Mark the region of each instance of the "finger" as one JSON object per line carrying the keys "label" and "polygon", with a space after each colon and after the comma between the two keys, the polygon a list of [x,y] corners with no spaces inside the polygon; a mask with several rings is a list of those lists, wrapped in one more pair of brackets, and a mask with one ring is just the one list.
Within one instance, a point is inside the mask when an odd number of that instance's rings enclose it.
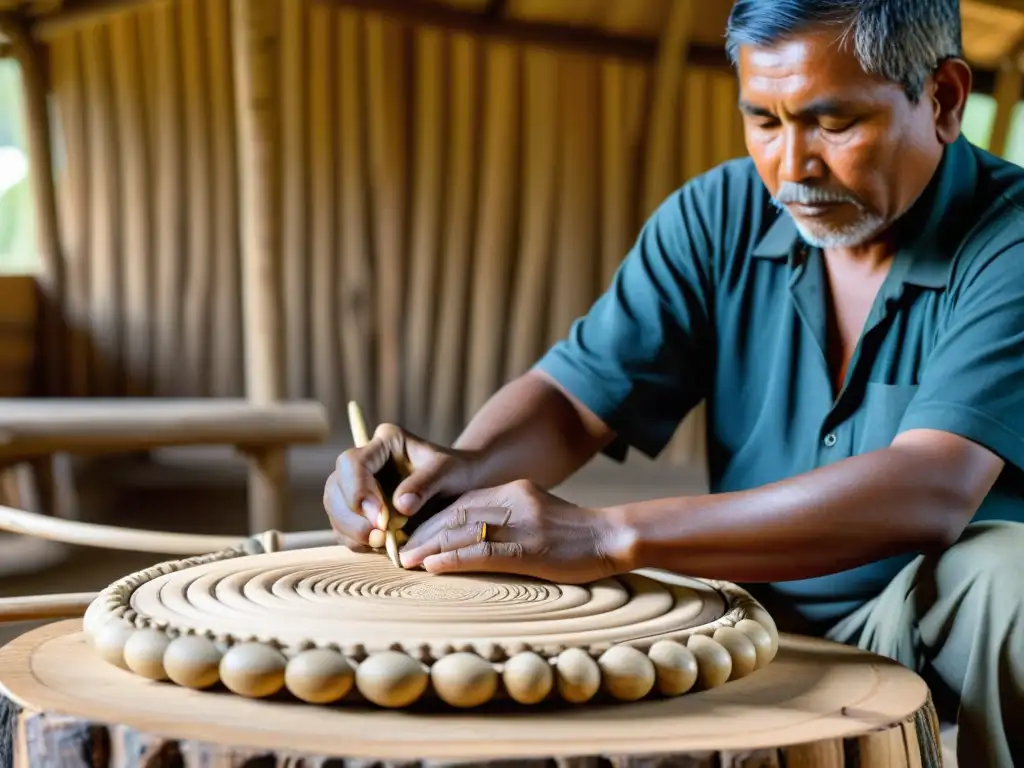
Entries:
{"label": "finger", "polygon": [[332,473],[325,486],[323,502],[325,510],[331,522],[332,528],[339,534],[360,545],[367,543],[372,526],[366,518],[352,510],[345,499],[336,473]]}
{"label": "finger", "polygon": [[400,430],[390,425],[383,425],[369,442],[364,446],[347,450],[339,456],[335,470],[344,501],[350,509],[366,517],[373,526],[379,526],[381,513],[384,509],[384,500],[375,476],[387,463],[392,454],[396,441],[401,442]]}
{"label": "finger", "polygon": [[423,564],[427,558],[441,553],[454,551],[470,547],[483,541],[486,531],[486,540],[493,542],[508,542],[512,531],[507,526],[510,516],[510,509],[499,507],[490,508],[458,508],[448,515],[445,526],[432,526],[434,533],[424,537],[421,529],[415,532],[400,554],[401,561],[404,567],[413,568]]}
{"label": "finger", "polygon": [[506,526],[511,517],[511,510],[505,507],[490,505],[479,506],[465,505],[460,497],[456,503],[424,521],[411,535],[404,551],[411,552],[418,548],[429,545],[434,542],[446,531],[464,528],[471,523],[484,521],[493,526]]}
{"label": "finger", "polygon": [[498,542],[484,541],[463,548],[432,555],[424,560],[423,566],[426,571],[434,574],[464,572],[484,572],[514,574],[524,574],[527,565],[524,556],[524,550],[521,544],[514,542]]}
{"label": "finger", "polygon": [[407,436],[405,447],[408,452],[418,447],[420,454],[434,454],[425,461],[421,458],[414,469],[410,463],[403,470],[404,477],[398,484],[392,497],[395,509],[405,516],[411,516],[420,511],[427,502],[440,494],[450,494],[464,486],[457,475],[460,470],[459,465],[452,457],[442,453],[423,443],[416,445],[413,438]]}

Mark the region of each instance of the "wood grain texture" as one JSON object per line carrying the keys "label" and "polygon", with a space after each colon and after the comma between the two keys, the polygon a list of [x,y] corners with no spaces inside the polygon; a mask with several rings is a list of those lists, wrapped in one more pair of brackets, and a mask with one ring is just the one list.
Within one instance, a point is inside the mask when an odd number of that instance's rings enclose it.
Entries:
{"label": "wood grain texture", "polygon": [[[510,759],[524,765],[721,766],[817,766],[821,768],[938,768],[936,715],[924,683],[907,669],[854,649],[805,638],[783,635],[778,659],[756,675],[699,695],[611,707],[546,709],[509,716],[500,710],[485,712],[386,712],[344,707],[311,707],[151,683],[95,660],[74,620],[31,631],[0,651],[0,682],[15,706],[14,751],[22,755],[54,754],[63,743],[76,745],[63,753],[78,756],[69,766],[106,766],[111,746],[146,745],[141,753],[178,752],[186,766],[210,765],[214,756],[224,765],[322,765],[325,758],[344,760],[340,765],[506,765]],[[47,741],[42,728],[57,730]],[[246,763],[258,756],[265,762]]]}

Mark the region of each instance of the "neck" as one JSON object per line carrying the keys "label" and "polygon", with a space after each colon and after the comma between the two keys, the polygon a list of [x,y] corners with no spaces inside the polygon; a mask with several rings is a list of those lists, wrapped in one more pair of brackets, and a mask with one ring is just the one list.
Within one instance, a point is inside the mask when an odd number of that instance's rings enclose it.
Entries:
{"label": "neck", "polygon": [[889,265],[896,250],[894,239],[889,232],[868,242],[852,246],[839,246],[822,248],[827,261],[855,264],[869,272]]}

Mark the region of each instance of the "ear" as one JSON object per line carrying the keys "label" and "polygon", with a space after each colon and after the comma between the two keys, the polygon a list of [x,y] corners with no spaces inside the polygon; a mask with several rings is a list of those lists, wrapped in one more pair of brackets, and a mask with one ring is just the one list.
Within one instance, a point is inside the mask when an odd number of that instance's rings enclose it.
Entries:
{"label": "ear", "polygon": [[971,91],[973,77],[969,65],[960,58],[950,58],[941,63],[932,76],[926,95],[930,97],[935,123],[936,136],[942,144],[950,144],[960,136],[963,117],[967,99]]}

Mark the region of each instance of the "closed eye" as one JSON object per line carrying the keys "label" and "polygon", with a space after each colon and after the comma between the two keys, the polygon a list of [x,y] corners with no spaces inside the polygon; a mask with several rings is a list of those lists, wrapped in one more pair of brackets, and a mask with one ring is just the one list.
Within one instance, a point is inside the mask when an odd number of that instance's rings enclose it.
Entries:
{"label": "closed eye", "polygon": [[821,124],[822,131],[832,134],[840,134],[845,132],[856,126],[858,122],[855,118],[841,123]]}

